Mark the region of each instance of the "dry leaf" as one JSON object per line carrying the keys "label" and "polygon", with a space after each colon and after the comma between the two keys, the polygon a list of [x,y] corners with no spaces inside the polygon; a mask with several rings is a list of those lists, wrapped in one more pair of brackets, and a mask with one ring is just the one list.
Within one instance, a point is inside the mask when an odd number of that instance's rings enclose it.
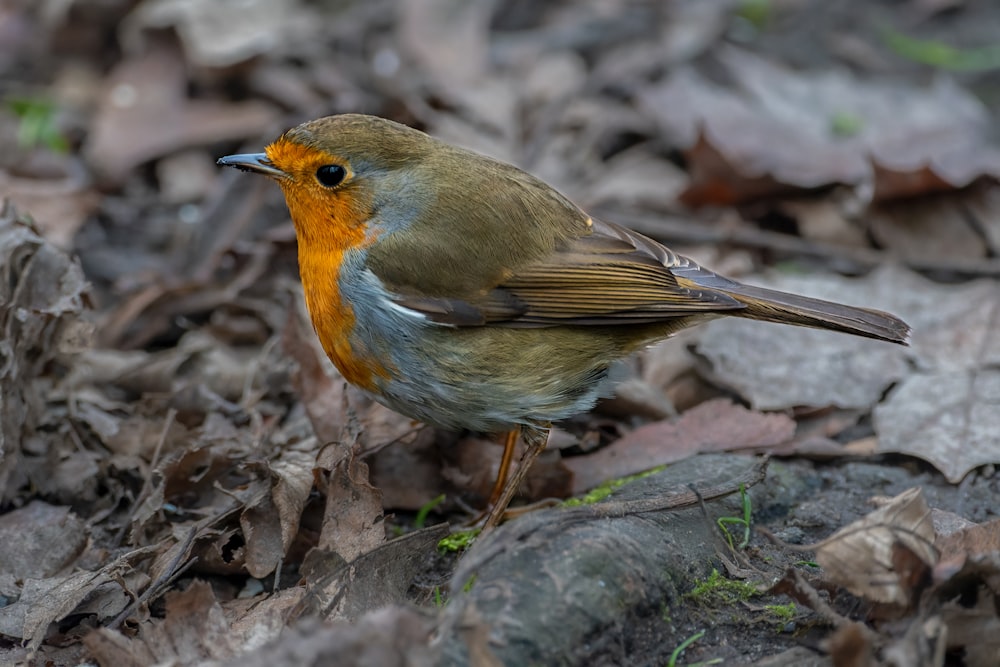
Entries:
{"label": "dry leaf", "polygon": [[[998,618],[994,591],[989,590],[984,586],[980,586],[976,592],[974,604],[970,606],[957,600],[946,601],[941,610],[941,618],[947,629],[947,644],[949,648],[964,650],[964,664],[970,667],[993,667],[1000,664],[1000,618]],[[998,574],[994,569],[993,576]]]}
{"label": "dry leaf", "polygon": [[891,393],[887,401],[876,407],[874,418],[879,437],[878,452],[896,452],[918,457],[931,463],[952,483],[958,483],[972,470],[981,465],[1000,462],[1000,443],[995,435],[1000,431],[1000,371],[995,370],[920,373],[907,379]]}
{"label": "dry leaf", "polygon": [[681,198],[690,205],[739,203],[787,192],[791,188],[807,190],[834,184],[864,185],[880,200],[945,189],[954,190],[965,187],[981,176],[994,177],[1000,173],[1000,152],[989,140],[990,115],[981,102],[945,76],[936,78],[931,85],[922,88],[892,80],[861,80],[846,70],[796,72],[746,51],[730,48],[717,50],[722,66],[738,90],[719,86],[687,67],[677,68],[659,85],[640,92],[640,99],[671,139],[686,150],[693,183]]}
{"label": "dry leaf", "polygon": [[85,147],[85,155],[94,167],[112,181],[123,181],[132,169],[145,162],[185,148],[262,134],[276,119],[275,109],[259,101],[247,101],[239,104],[187,99],[186,78],[182,56],[171,49],[151,48],[146,54],[119,63],[109,77],[95,123]]}
{"label": "dry leaf", "polygon": [[318,548],[334,552],[349,562],[377,547],[385,541],[385,528],[383,523],[381,493],[369,483],[367,465],[351,453],[341,460],[330,470],[326,491],[327,498]]}
{"label": "dry leaf", "polygon": [[170,27],[176,29],[184,47],[187,59],[193,64],[211,67],[224,67],[233,65],[292,43],[317,39],[318,17],[314,16],[308,6],[296,0],[144,0],[123,20],[122,39],[134,51],[138,51],[144,41],[142,32],[146,30],[160,30]]}
{"label": "dry leaf", "polygon": [[245,566],[252,577],[261,578],[272,573],[283,561],[298,531],[301,516],[313,486],[313,472],[316,456],[313,451],[284,450],[268,467],[272,482],[269,488],[248,503],[239,518],[245,541]]}
{"label": "dry leaf", "polygon": [[80,177],[72,175],[62,179],[18,178],[0,170],[0,199],[8,198],[22,210],[28,211],[47,240],[63,250],[71,252],[77,231],[97,208],[100,200],[98,193],[88,187]]}
{"label": "dry leaf", "polygon": [[647,470],[661,464],[674,462],[699,453],[754,448],[765,448],[786,442],[795,435],[795,422],[786,415],[754,413],[723,398],[706,402],[686,412],[676,422],[664,421],[646,424],[608,446],[588,455],[566,458],[563,462],[574,474],[572,493],[577,494],[584,492],[605,481]]}
{"label": "dry leaf", "polygon": [[440,664],[438,647],[432,647],[433,619],[411,606],[390,606],[367,614],[353,623],[321,623],[316,619],[308,618],[282,632],[280,636],[256,650],[233,658],[224,664],[228,667],[274,667],[280,665],[295,665],[299,667],[323,667],[329,665],[357,666],[432,667]]}
{"label": "dry leaf", "polygon": [[[707,323],[701,330],[697,351],[711,366],[710,374],[713,379],[737,391],[758,410],[780,410],[799,406],[867,409],[876,403],[891,384],[910,373],[906,348],[832,332],[728,318]],[[907,319],[910,308],[898,308],[904,299],[920,299],[920,295],[906,292],[896,271],[881,268],[863,279],[850,279],[834,276],[776,276],[766,282],[767,287],[868,307],[886,309]]]}
{"label": "dry leaf", "polygon": [[912,488],[893,498],[865,517],[839,530],[828,538],[810,548],[816,552],[816,560],[820,565],[827,580],[844,587],[855,594],[876,602],[906,605],[913,599],[915,591],[908,577],[909,573],[901,567],[897,546],[901,546],[917,557],[927,571],[938,561],[938,553],[934,546],[934,534],[930,511],[919,488]]}
{"label": "dry leaf", "polygon": [[5,267],[6,279],[0,281],[0,500],[10,500],[25,481],[22,477],[11,483],[12,476],[24,472],[18,470],[22,446],[37,438],[36,444],[65,442],[57,433],[36,433],[44,412],[44,391],[34,384],[45,372],[46,367],[71,347],[76,351],[86,338],[86,327],[79,315],[85,310],[87,285],[79,264],[47,242],[5,201],[0,206],[0,266]]}
{"label": "dry leaf", "polygon": [[155,664],[196,665],[211,660],[222,660],[239,654],[242,648],[230,630],[230,625],[209,584],[202,581],[193,581],[185,591],[167,593],[166,598],[166,614],[164,620],[151,620],[140,625],[137,637],[128,638],[113,630],[103,628],[86,636],[83,641],[100,664],[128,667],[144,667]]}
{"label": "dry leaf", "polygon": [[958,530],[945,535],[939,533],[935,544],[941,554],[940,561],[953,560],[959,557],[974,556],[985,554],[1000,554],[1000,519],[994,519],[985,523],[967,525]]}
{"label": "dry leaf", "polygon": [[8,574],[20,579],[43,579],[54,575],[73,564],[87,543],[87,531],[84,522],[66,507],[56,507],[35,499],[24,507],[0,515],[0,575]]}
{"label": "dry leaf", "polygon": [[407,58],[437,86],[448,92],[482,81],[488,64],[488,44],[487,33],[492,13],[492,2],[466,2],[462,0],[405,0],[398,4],[397,41]]}
{"label": "dry leaf", "polygon": [[855,622],[842,625],[823,641],[822,647],[829,654],[833,664],[837,667],[874,667],[874,648],[872,644],[872,636],[862,624]]}
{"label": "dry leaf", "polygon": [[[977,197],[972,191],[921,197],[889,202],[873,207],[866,217],[868,230],[879,247],[889,249],[901,262],[914,261],[930,265],[951,259],[960,261],[978,257],[985,257],[990,250],[980,231],[980,227],[970,214],[970,204]],[[994,210],[986,219],[996,218],[1000,210]]]}

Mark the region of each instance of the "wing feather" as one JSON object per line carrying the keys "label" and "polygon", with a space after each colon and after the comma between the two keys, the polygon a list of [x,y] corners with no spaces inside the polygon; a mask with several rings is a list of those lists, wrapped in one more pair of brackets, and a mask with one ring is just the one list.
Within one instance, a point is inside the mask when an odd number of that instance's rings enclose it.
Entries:
{"label": "wing feather", "polygon": [[493,288],[462,299],[400,295],[393,297],[399,305],[423,313],[432,321],[453,326],[497,325],[502,326],[605,325],[647,323],[700,314],[745,308],[744,304],[729,295],[710,287],[717,279],[720,286],[728,281],[648,238],[614,224],[594,221],[590,233],[564,242],[546,257],[518,268]]}

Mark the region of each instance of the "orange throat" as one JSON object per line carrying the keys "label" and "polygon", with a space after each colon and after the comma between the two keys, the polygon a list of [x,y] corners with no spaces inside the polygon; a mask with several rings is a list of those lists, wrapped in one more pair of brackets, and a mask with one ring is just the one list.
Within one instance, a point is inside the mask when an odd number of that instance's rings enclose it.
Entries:
{"label": "orange throat", "polygon": [[298,242],[299,269],[306,303],[314,329],[327,355],[347,381],[366,390],[376,391],[376,377],[389,378],[389,372],[381,361],[357,343],[357,338],[352,336],[356,323],[355,313],[348,299],[342,298],[340,280],[346,253],[351,249],[364,247],[367,243],[363,213],[355,199],[352,206],[333,198],[322,197],[320,193],[282,184],[288,208],[295,225]]}

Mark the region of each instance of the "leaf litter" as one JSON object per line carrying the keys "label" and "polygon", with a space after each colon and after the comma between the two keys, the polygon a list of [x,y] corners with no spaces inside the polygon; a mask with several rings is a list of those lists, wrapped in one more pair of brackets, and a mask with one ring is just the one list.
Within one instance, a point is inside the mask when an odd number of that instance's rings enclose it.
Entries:
{"label": "leaf litter", "polygon": [[[398,416],[342,383],[303,322],[290,225],[275,188],[213,171],[214,156],[261,143],[302,118],[343,110],[382,113],[521,164],[612,220],[646,216],[643,231],[669,240],[721,244],[680,249],[743,279],[763,260],[811,257],[810,274],[748,275],[753,282],[894,311],[915,325],[909,350],[759,323],[715,321],[630,362],[620,395],[561,426],[521,493],[524,501],[563,496],[700,452],[746,450],[786,456],[754,502],[777,526],[793,501],[801,517],[782,526],[786,537],[835,533],[814,546],[824,581],[789,574],[789,593],[817,611],[806,631],[837,661],[853,650],[879,664],[938,664],[945,651],[964,651],[966,664],[995,664],[995,609],[996,530],[989,505],[955,499],[988,497],[996,451],[995,343],[997,150],[989,130],[992,110],[969,93],[968,81],[940,73],[920,80],[841,67],[796,71],[738,35],[742,19],[722,3],[665,3],[661,6],[421,3],[224,3],[146,0],[129,7],[67,3],[44,16],[25,3],[0,16],[0,67],[23,97],[53,91],[56,112],[44,120],[50,146],[18,144],[25,117],[0,113],[0,136],[15,148],[0,158],[0,192],[39,219],[37,227],[5,203],[0,222],[0,263],[9,279],[0,286],[0,534],[32,535],[0,546],[0,659],[103,664],[290,662],[306,655],[433,665],[463,656],[488,665],[520,626],[537,629],[536,645],[564,646],[581,665],[599,659],[661,661],[701,624],[674,591],[636,571],[621,579],[594,569],[609,545],[643,548],[660,536],[636,537],[662,518],[671,534],[701,537],[664,550],[689,577],[709,560],[737,579],[756,567],[774,574],[798,556],[754,542],[746,555],[729,553],[694,516],[671,523],[677,498],[737,517],[743,508],[717,503],[711,473],[686,486],[654,474],[626,484],[601,503],[536,519],[557,531],[593,530],[592,539],[546,543],[526,516],[478,544],[456,565],[435,548],[447,525],[416,530],[407,521],[424,508],[433,521],[464,519],[488,493],[500,448],[479,436],[442,434]],[[588,596],[630,589],[628,610],[612,610],[606,644],[564,643],[587,626],[548,626],[524,606],[497,614],[484,600],[515,600],[552,582],[568,581]],[[860,496],[808,485],[816,474],[828,480],[861,456],[886,469],[857,488],[903,483],[894,462],[923,458],[959,487],[947,487],[929,467],[918,474],[936,508],[909,498],[917,523],[891,504],[843,530]],[[797,642],[716,618],[704,643],[686,649],[690,659],[745,659],[775,653]],[[514,588],[506,575],[487,585],[468,574],[474,562],[523,575]],[[716,474],[747,459],[688,458]],[[582,608],[558,590],[551,595],[575,619]],[[820,268],[873,272],[849,281]],[[116,33],[115,50],[87,40]],[[823,622],[837,629],[822,644]]]}

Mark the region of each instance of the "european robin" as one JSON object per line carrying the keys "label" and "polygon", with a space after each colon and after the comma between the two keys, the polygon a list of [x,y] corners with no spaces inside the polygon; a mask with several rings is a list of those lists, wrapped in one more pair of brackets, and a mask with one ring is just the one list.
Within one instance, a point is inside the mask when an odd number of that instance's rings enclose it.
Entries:
{"label": "european robin", "polygon": [[[725,315],[832,330],[906,344],[909,326],[890,314],[745,285],[711,272],[653,240],[621,226],[594,219],[543,181],[513,166],[443,142],[407,126],[374,116],[346,114],[313,120],[289,130],[260,153],[226,156],[218,163],[272,177],[282,189],[297,235],[299,267],[308,311],[324,350],[346,379],[399,413],[445,429],[507,434],[504,456],[485,526],[498,523],[532,461],[544,447],[551,422],[588,410],[607,389],[610,364],[683,328]],[[527,445],[515,473],[504,480],[519,433]]]}

